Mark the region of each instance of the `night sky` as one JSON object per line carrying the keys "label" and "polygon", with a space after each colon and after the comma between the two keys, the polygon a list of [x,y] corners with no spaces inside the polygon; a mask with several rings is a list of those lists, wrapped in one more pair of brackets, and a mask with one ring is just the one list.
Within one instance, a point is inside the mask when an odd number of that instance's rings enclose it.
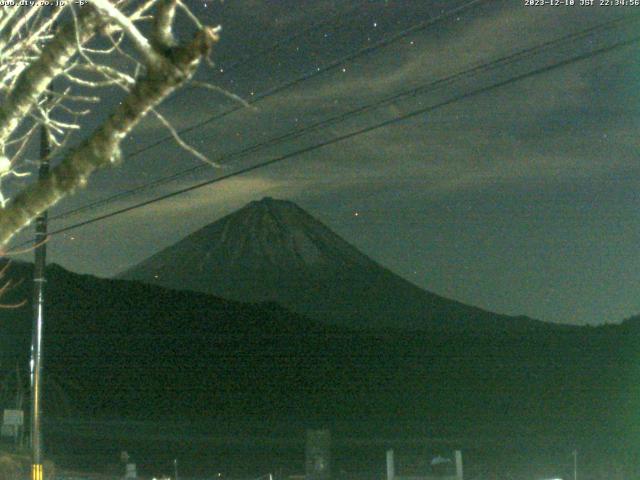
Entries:
{"label": "night sky", "polygon": [[[269,167],[57,236],[49,243],[49,259],[77,272],[111,276],[251,201],[266,196],[292,200],[375,260],[428,291],[493,311],[573,324],[615,322],[640,312],[640,245],[638,136],[640,99],[640,44],[634,43],[591,57],[588,52],[637,36],[638,22],[630,22],[562,43],[491,70],[483,70],[291,141],[262,149],[259,153],[229,160],[222,170],[208,167],[170,183],[51,224],[52,230],[149,198],[372,125],[581,54],[586,58],[452,103],[419,116],[287,160]],[[524,0],[485,1],[399,40],[348,61],[255,104],[256,109],[244,109],[185,134],[185,138],[212,159],[398,93],[607,22],[640,14],[640,7],[525,6]],[[215,66],[201,68],[200,77],[249,100],[287,81],[300,77],[469,1],[243,0],[187,1],[207,24],[223,24],[222,40],[214,54]],[[54,215],[201,163],[169,141],[94,176],[88,188],[57,206]],[[189,87],[171,97],[161,109],[180,130],[238,105],[216,92]],[[166,131],[155,120],[147,120],[126,140],[125,155],[166,136]],[[118,100],[115,94],[101,105],[103,114]]]}

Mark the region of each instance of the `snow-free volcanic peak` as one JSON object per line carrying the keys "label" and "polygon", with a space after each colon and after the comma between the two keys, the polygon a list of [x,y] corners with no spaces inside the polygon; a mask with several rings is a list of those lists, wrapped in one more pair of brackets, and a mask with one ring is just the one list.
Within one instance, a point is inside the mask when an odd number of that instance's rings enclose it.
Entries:
{"label": "snow-free volcanic peak", "polygon": [[261,200],[251,202],[244,207],[195,232],[123,273],[120,278],[149,282],[171,288],[198,291],[245,302],[275,301],[294,311],[318,320],[353,327],[439,328],[452,329],[459,327],[485,328],[489,326],[509,328],[533,327],[539,323],[528,319],[508,317],[491,313],[447,299],[421,289],[391,272],[363,254],[293,202],[266,197]]}
{"label": "snow-free volcanic peak", "polygon": [[215,223],[211,231],[207,226],[202,232],[206,239],[216,240],[215,245],[209,244],[205,257],[211,258],[212,251],[225,256],[224,264],[237,263],[252,269],[263,269],[270,268],[280,270],[320,268],[337,264],[368,263],[370,260],[334,234],[293,202],[266,197],[259,201],[254,201],[235,213],[224,218],[224,225],[220,235],[216,235]]}

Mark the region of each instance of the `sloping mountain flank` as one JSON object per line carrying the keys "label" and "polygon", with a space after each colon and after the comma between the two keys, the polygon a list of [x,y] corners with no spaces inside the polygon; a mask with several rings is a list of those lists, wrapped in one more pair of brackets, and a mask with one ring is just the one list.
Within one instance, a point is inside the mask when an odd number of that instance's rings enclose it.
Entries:
{"label": "sloping mountain flank", "polygon": [[196,291],[245,302],[274,301],[310,318],[338,325],[361,328],[437,329],[525,329],[538,328],[544,323],[523,317],[511,317],[492,313],[448,299],[421,289],[370,259],[294,203],[267,197],[250,203],[241,209],[193,233],[177,243],[159,252],[120,275],[122,279],[141,281],[170,288]]}

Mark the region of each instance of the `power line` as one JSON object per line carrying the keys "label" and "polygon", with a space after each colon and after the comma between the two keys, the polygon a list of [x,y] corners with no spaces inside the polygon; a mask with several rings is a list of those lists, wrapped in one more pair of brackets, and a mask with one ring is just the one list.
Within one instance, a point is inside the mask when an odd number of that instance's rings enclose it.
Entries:
{"label": "power line", "polygon": [[[250,105],[254,104],[317,76],[332,70],[359,57],[383,48],[405,37],[418,32],[453,15],[458,14],[488,0],[471,0],[461,5],[435,17],[431,18],[381,40],[373,44],[332,62],[309,73],[300,76],[295,79],[272,88],[254,96],[246,102]],[[219,114],[215,114],[202,121],[178,131],[178,135],[183,135],[210,123],[223,118],[246,107],[241,104]],[[126,155],[128,159],[136,156],[174,138],[173,135],[167,135],[159,140]]]}
{"label": "power line", "polygon": [[[268,47],[244,55],[226,67],[221,68],[226,73],[240,67],[250,63],[255,59],[270,55],[280,48],[286,46],[294,41],[329,25],[335,25],[336,19],[348,17],[353,13],[357,11],[362,7],[372,2],[365,0],[358,3],[356,6],[335,15],[326,20],[314,23],[306,29],[283,39],[278,40]],[[364,10],[359,13],[364,13]]]}
{"label": "power line", "polygon": [[[452,16],[463,12],[486,0],[472,0],[430,19],[421,22],[398,33],[383,39],[378,42],[339,59],[302,76],[259,94],[247,102],[251,105],[263,100],[302,82],[338,67],[343,64],[360,56],[384,47],[402,38],[431,26]],[[222,118],[243,108],[241,105],[220,114],[215,114],[200,122],[178,131],[179,136],[202,127],[214,121]],[[99,200],[87,206],[83,206],[57,215],[51,219],[61,219],[112,200],[120,197],[123,195],[117,194],[106,199]],[[163,143],[174,138],[170,135],[126,155],[130,159]],[[198,166],[183,171],[179,176],[185,175],[204,166]],[[171,175],[171,179],[178,178]]]}
{"label": "power line", "polygon": [[[424,93],[470,75],[485,71],[529,58],[551,47],[588,36],[600,30],[606,31],[616,25],[636,21],[640,15],[635,15],[631,17],[618,18],[532,47],[527,48],[485,64],[473,67],[418,87],[400,92],[360,107],[317,122],[301,129],[290,131],[282,135],[228,154],[223,154],[215,160],[219,163],[241,157],[267,147],[279,144],[284,141],[297,138],[307,133],[321,128],[328,127],[369,110],[389,104],[406,97]],[[97,207],[109,204],[114,201],[131,195],[175,180],[186,175],[209,168],[209,165],[198,165],[115,194],[59,214],[53,217],[52,220],[60,220]]]}
{"label": "power line", "polygon": [[[327,19],[313,24],[304,30],[283,39],[278,40],[269,46],[244,55],[238,60],[225,67],[219,67],[221,72],[228,73],[243,66],[251,63],[257,59],[262,59],[271,55],[281,48],[286,46],[296,40],[323,28],[330,25],[335,25],[337,19],[348,17],[365,5],[369,4],[370,0],[364,0],[353,7],[343,12],[337,14]],[[197,88],[195,86],[187,87],[178,92],[183,92],[189,89]],[[170,100],[178,98],[179,94],[172,96]],[[366,13],[361,10],[360,14]],[[226,60],[223,60],[219,63],[223,63]]]}
{"label": "power line", "polygon": [[430,106],[348,133],[301,149],[211,180],[206,181],[181,189],[105,214],[97,216],[51,232],[50,236],[56,235],[129,212],[206,186],[221,182],[230,178],[248,173],[333,144],[389,126],[399,123],[403,121],[447,106],[483,93],[488,92],[533,76],[539,75],[588,58],[607,53],[619,48],[631,45],[640,41],[640,35],[630,39],[542,67],[536,69],[487,86],[478,88]]}

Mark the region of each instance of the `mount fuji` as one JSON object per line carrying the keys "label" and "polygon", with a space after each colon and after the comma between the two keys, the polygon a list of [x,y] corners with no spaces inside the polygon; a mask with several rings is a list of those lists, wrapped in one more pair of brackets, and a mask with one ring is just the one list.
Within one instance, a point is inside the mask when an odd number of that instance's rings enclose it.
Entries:
{"label": "mount fuji", "polygon": [[173,289],[198,291],[241,302],[276,302],[295,312],[326,323],[354,328],[430,330],[517,330],[548,327],[552,324],[523,317],[513,317],[493,313],[448,299],[422,289],[390,271],[363,254],[293,202],[267,197],[259,201],[255,201],[201,229],[120,274],[121,279],[141,281]]}

